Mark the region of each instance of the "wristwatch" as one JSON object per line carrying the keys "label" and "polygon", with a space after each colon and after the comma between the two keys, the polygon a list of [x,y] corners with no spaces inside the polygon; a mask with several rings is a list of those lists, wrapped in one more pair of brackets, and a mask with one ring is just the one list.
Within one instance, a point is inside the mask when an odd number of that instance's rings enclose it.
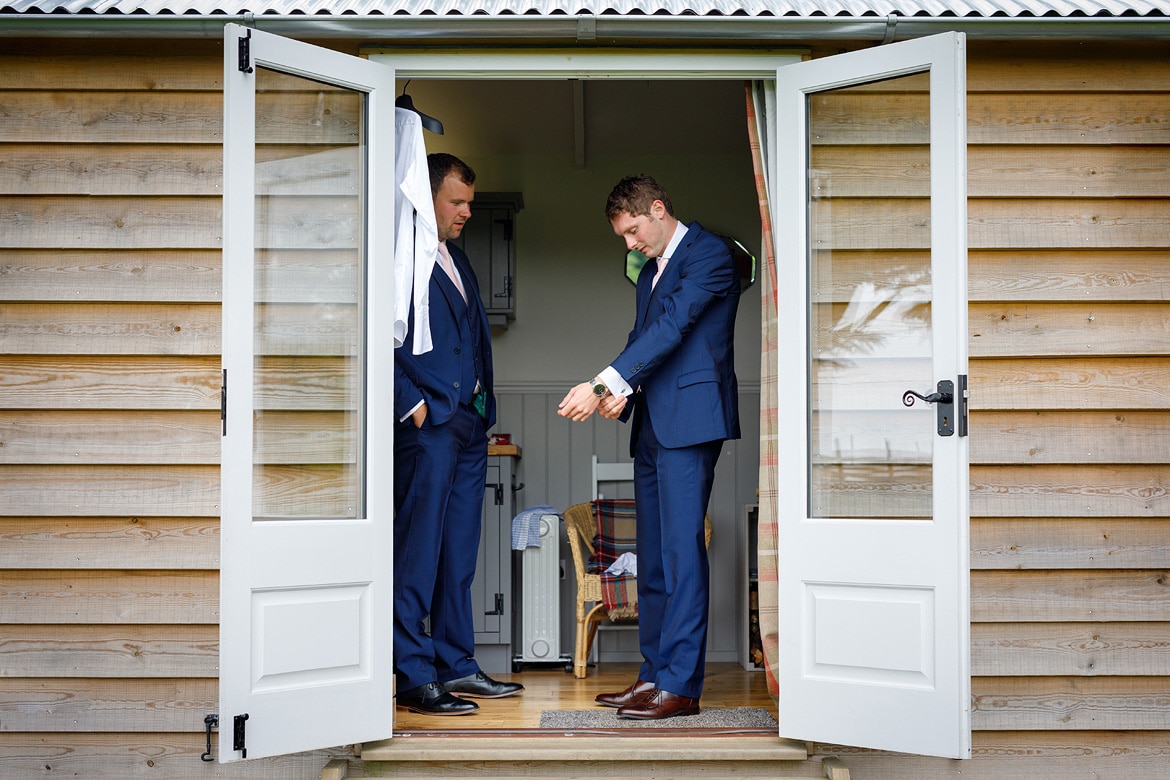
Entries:
{"label": "wristwatch", "polygon": [[605,384],[595,377],[589,383],[594,395],[599,398],[604,397],[609,391]]}

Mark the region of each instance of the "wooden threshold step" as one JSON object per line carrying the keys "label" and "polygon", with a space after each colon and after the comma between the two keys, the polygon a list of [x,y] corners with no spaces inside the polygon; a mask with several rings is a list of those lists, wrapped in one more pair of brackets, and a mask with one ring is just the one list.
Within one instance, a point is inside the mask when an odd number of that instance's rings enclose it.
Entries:
{"label": "wooden threshold step", "polygon": [[790,780],[809,778],[849,779],[849,772],[835,757],[809,757],[806,743],[781,739],[773,735],[729,736],[597,734],[566,733],[538,736],[519,736],[514,733],[457,736],[449,732],[438,735],[402,735],[386,741],[355,746],[366,777],[434,778],[458,776],[481,778],[557,778],[561,780],[626,780],[675,780],[679,777]]}
{"label": "wooden threshold step", "polygon": [[774,737],[608,736],[582,736],[529,737],[497,736],[477,738],[405,736],[359,746],[362,761],[476,761],[505,759],[513,761],[544,760],[554,756],[560,762],[585,761],[627,761],[633,758],[643,761],[678,760],[802,761],[808,758],[806,743]]}

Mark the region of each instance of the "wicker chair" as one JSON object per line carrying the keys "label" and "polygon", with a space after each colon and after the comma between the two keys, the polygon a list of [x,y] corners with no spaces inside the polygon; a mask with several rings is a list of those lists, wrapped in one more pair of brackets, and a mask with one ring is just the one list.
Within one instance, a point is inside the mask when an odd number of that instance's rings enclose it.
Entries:
{"label": "wicker chair", "polygon": [[[588,570],[589,562],[594,553],[593,542],[598,529],[590,501],[568,507],[563,514],[571,549],[577,585],[576,610],[576,636],[573,660],[573,673],[576,678],[585,678],[587,673],[587,662],[600,622],[607,620],[636,621],[636,615],[610,615],[603,601],[601,575]],[[705,543],[709,546],[712,533],[711,521],[708,515],[705,519]]]}

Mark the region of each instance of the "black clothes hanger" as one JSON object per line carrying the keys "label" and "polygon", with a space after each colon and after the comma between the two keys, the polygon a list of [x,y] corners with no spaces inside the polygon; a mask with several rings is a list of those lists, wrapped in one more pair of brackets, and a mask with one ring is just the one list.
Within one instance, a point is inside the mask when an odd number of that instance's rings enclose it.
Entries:
{"label": "black clothes hanger", "polygon": [[396,107],[406,109],[415,112],[421,119],[422,128],[441,136],[444,132],[442,123],[437,119],[422,112],[415,107],[412,99],[406,92],[406,87],[411,82],[408,80],[404,86],[403,93],[396,99],[395,103]]}

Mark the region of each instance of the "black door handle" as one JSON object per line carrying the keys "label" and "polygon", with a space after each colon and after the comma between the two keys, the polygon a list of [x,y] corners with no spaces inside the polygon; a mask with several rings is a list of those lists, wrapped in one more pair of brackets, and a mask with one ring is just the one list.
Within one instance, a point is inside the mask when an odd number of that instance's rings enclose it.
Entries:
{"label": "black door handle", "polygon": [[903,394],[902,401],[908,407],[913,405],[916,398],[928,403],[935,403],[940,402],[946,404],[953,402],[953,397],[951,393],[935,392],[925,396],[909,389]]}
{"label": "black door handle", "polygon": [[955,419],[954,406],[954,383],[950,380],[939,380],[936,391],[927,395],[923,395],[911,390],[905,391],[902,397],[903,404],[908,407],[915,405],[915,399],[919,399],[927,403],[936,404],[937,431],[939,436],[950,436],[954,434],[954,423]]}

